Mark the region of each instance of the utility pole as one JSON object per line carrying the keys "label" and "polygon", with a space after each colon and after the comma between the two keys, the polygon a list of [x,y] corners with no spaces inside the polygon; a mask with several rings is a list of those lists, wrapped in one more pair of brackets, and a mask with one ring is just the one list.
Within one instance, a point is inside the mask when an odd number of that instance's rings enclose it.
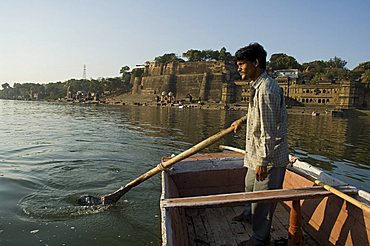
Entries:
{"label": "utility pole", "polygon": [[86,64],[84,64],[83,71],[83,80],[86,80]]}

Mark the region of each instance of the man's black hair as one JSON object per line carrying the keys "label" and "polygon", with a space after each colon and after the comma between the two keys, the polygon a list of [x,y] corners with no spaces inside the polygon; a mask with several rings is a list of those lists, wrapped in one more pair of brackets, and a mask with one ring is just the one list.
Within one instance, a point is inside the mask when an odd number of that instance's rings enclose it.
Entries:
{"label": "man's black hair", "polygon": [[258,43],[250,43],[249,45],[239,49],[235,54],[235,57],[236,61],[242,61],[244,60],[254,62],[252,61],[258,60],[259,62],[259,67],[262,69],[266,69],[266,61],[267,53],[262,46]]}

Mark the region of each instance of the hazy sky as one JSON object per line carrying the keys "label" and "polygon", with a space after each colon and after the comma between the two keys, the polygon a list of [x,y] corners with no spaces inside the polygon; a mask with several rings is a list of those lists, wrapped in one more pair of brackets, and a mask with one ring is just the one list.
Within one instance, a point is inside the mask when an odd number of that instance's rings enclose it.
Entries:
{"label": "hazy sky", "polygon": [[67,80],[73,78],[82,78],[84,64],[86,64],[88,78],[109,77],[119,76],[119,69],[126,64],[132,69],[137,64],[142,64],[166,53],[175,53],[179,55],[190,49],[207,49],[218,50],[223,47],[233,54],[239,48],[256,41],[262,44],[268,52],[268,58],[274,53],[285,53],[294,57],[301,63],[317,60],[328,60],[336,56],[346,60],[348,69],[352,69],[360,63],[370,60],[370,0],[309,0],[305,1],[281,0],[260,1],[236,0],[79,0],[0,0],[0,83],[29,82],[47,83]]}

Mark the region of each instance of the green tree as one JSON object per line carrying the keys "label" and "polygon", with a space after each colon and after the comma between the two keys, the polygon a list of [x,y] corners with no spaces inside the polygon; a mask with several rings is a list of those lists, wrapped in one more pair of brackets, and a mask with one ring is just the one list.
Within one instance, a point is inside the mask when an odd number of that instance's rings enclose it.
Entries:
{"label": "green tree", "polygon": [[333,82],[342,80],[350,78],[349,77],[349,72],[348,70],[344,68],[334,67],[329,67],[331,68],[327,68],[326,71],[325,75],[329,80]]}
{"label": "green tree", "polygon": [[118,94],[123,93],[128,91],[130,87],[129,88],[129,83],[128,81],[124,81],[119,77],[115,77],[117,78],[106,78],[101,81],[103,85],[104,91],[109,91],[110,94]]}
{"label": "green tree", "polygon": [[303,63],[301,67],[301,71],[304,72],[309,73],[307,72],[314,73],[323,73],[325,70],[326,65],[324,61],[322,60],[316,60],[311,62]]}
{"label": "green tree", "polygon": [[130,67],[126,65],[127,66],[123,66],[120,70],[120,74],[122,74],[122,78],[123,78],[125,73],[127,73],[130,69]]}
{"label": "green tree", "polygon": [[89,82],[89,86],[88,91],[92,93],[97,93],[102,94],[103,92],[103,84],[98,80],[91,79]]}
{"label": "green tree", "polygon": [[219,55],[220,57],[219,51],[216,51],[208,49],[209,50],[202,50],[200,56],[200,60],[202,61],[219,60]]}
{"label": "green tree", "polygon": [[144,68],[134,68],[131,73],[133,77],[140,77],[142,76],[144,72]]}
{"label": "green tree", "polygon": [[44,99],[52,100],[56,100],[60,98],[64,98],[65,97],[67,92],[66,89],[65,85],[68,83],[66,82],[67,83],[57,82],[55,83],[49,83],[45,85],[45,94]]}
{"label": "green tree", "polygon": [[347,79],[349,78],[349,70],[345,67],[347,63],[346,61],[340,58],[335,56],[335,57],[328,60],[325,65],[325,74],[329,80],[330,80],[333,82],[340,80]]}
{"label": "green tree", "polygon": [[366,88],[370,88],[370,61],[368,61],[360,64],[351,71],[351,78],[355,80],[361,81],[365,86]]}
{"label": "green tree", "polygon": [[335,56],[334,58],[329,59],[329,60],[326,64],[327,67],[330,68],[336,68],[345,69],[345,67],[347,63],[346,61],[340,58]]}
{"label": "green tree", "polygon": [[284,69],[299,69],[301,66],[294,57],[287,55],[283,53],[276,53],[278,54],[273,54],[270,59],[268,65],[268,70],[271,71],[279,70]]}
{"label": "green tree", "polygon": [[183,62],[184,60],[180,59],[182,58],[177,57],[177,55],[173,53],[169,53],[165,54],[161,56],[155,57],[155,62],[165,64],[173,62]]}
{"label": "green tree", "polygon": [[9,88],[10,88],[10,87],[9,83],[6,83],[2,84],[3,91],[4,90],[5,90]]}
{"label": "green tree", "polygon": [[365,62],[361,63],[351,71],[350,72],[350,76],[352,80],[354,80],[361,81],[365,86],[370,88],[370,85],[368,84],[370,79],[369,77],[370,65],[370,61]]}
{"label": "green tree", "polygon": [[202,52],[199,50],[189,49],[191,50],[189,50],[185,52],[184,52],[182,56],[188,60],[190,62],[201,61],[202,57]]}
{"label": "green tree", "polygon": [[230,53],[226,51],[226,47],[224,47],[220,49],[220,51],[208,49],[202,51],[198,50],[191,49],[183,53],[182,56],[188,60],[189,62],[206,61],[216,61],[220,60],[227,61],[232,60],[232,57]]}
{"label": "green tree", "polygon": [[314,61],[305,63],[302,64],[300,69],[301,73],[299,79],[301,82],[306,83],[317,83],[321,81],[322,76],[325,72],[326,66],[326,62],[322,60],[318,60]]}
{"label": "green tree", "polygon": [[317,83],[323,80],[329,80],[330,82],[334,82],[349,78],[349,70],[344,66],[348,63],[346,61],[338,57],[334,57],[327,61],[319,60],[306,63],[303,63],[300,70],[301,72],[300,80],[309,81],[312,83]]}
{"label": "green tree", "polygon": [[229,62],[233,60],[233,57],[229,51],[228,53],[225,47],[222,47],[219,52],[219,60],[225,61]]}
{"label": "green tree", "polygon": [[122,74],[122,79],[125,81],[130,81],[131,74],[130,71],[129,73],[130,67],[126,65],[127,66],[122,67],[120,70],[120,74]]}
{"label": "green tree", "polygon": [[370,70],[370,61],[365,62],[361,63],[356,67],[351,71],[362,73],[366,71],[366,70]]}
{"label": "green tree", "polygon": [[14,85],[14,89],[16,93],[17,99],[30,99],[30,88],[31,84],[29,83],[15,83]]}
{"label": "green tree", "polygon": [[0,90],[0,98],[5,99],[15,99],[16,95],[15,97],[15,90],[13,88],[12,89],[8,83],[6,83],[2,84],[2,86],[3,90]]}

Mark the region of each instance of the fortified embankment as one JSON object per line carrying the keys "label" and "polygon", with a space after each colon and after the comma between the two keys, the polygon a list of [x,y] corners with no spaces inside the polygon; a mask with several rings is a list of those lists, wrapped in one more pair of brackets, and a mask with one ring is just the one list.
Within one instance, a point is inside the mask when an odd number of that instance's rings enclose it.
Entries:
{"label": "fortified embankment", "polygon": [[213,102],[217,102],[221,101],[223,84],[230,82],[236,73],[235,66],[232,66],[223,61],[213,61],[211,62],[190,62],[162,64],[150,63],[145,66],[144,72],[142,77],[132,79],[133,87],[132,94],[137,94],[145,96],[153,95],[153,97],[157,95],[159,96],[171,92],[176,98],[176,100],[183,100],[190,97],[190,98]]}

